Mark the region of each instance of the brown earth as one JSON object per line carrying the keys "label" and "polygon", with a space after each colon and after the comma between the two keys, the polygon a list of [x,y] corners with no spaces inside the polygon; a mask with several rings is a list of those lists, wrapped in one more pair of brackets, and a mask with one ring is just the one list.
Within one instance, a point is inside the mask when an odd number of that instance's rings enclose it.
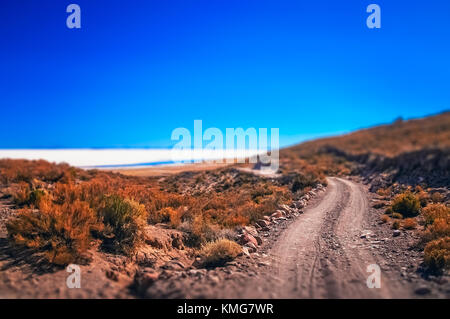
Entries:
{"label": "brown earth", "polygon": [[[150,286],[143,296],[149,298],[350,298],[410,298],[419,297],[450,298],[450,288],[448,276],[425,280],[418,271],[422,253],[420,249],[412,249],[417,238],[406,232],[397,237],[393,237],[393,231],[386,226],[378,223],[380,212],[369,206],[369,198],[366,186],[348,180],[337,178],[328,178],[329,184],[326,192],[314,199],[301,215],[296,218],[273,225],[270,232],[259,232],[264,236],[263,244],[257,253],[241,257],[225,266],[210,270],[204,269],[166,274],[165,280],[160,280]],[[369,275],[366,268],[372,264],[378,264],[381,269],[381,288],[368,288],[366,282]]]}
{"label": "brown earth", "polygon": [[[376,195],[368,193],[366,185],[339,178],[329,178],[326,191],[313,191],[311,200],[302,213],[274,219],[269,227],[257,230],[262,242],[257,252],[242,256],[222,267],[207,269],[194,267],[189,250],[178,246],[177,231],[151,226],[148,231],[147,248],[132,260],[123,257],[95,252],[91,265],[82,265],[82,289],[67,289],[66,284],[67,272],[62,268],[39,269],[23,255],[11,251],[7,243],[4,221],[13,215],[13,211],[3,204],[0,213],[0,298],[7,298],[256,298],[400,298],[421,297],[450,298],[450,286],[448,276],[424,279],[419,271],[422,258],[422,250],[413,248],[417,237],[411,232],[402,231],[399,237],[393,237],[393,231],[386,225],[379,225],[380,212],[371,207],[370,203]],[[381,288],[368,288],[366,282],[368,277],[367,266],[375,263],[381,267]]]}

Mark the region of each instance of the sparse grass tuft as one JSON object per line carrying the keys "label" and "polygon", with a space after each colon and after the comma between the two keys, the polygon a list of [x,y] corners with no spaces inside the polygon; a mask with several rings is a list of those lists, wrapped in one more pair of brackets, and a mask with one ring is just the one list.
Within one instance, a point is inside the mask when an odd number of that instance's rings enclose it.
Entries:
{"label": "sparse grass tuft", "polygon": [[221,266],[237,257],[242,251],[241,246],[235,242],[227,239],[221,239],[209,243],[203,246],[200,252],[200,255],[202,259],[202,264],[206,267],[212,267]]}
{"label": "sparse grass tuft", "polygon": [[389,216],[384,214],[385,215],[380,216],[382,217],[380,218],[382,223],[386,223],[390,221],[390,217]]}

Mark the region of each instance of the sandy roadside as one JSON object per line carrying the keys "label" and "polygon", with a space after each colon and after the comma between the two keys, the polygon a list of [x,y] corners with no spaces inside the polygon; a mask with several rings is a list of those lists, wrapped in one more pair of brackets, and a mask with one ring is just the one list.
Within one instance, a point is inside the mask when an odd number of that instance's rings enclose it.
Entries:
{"label": "sandy roadside", "polygon": [[113,172],[131,176],[165,176],[179,173],[187,171],[204,171],[217,169],[229,166],[235,164],[229,163],[196,163],[192,164],[162,165],[155,166],[134,168],[113,168],[107,170]]}

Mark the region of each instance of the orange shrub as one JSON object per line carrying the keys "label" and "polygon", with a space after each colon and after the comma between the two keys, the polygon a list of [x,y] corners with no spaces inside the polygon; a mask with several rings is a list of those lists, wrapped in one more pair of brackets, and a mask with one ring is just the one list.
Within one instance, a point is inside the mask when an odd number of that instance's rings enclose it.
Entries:
{"label": "orange shrub", "polygon": [[386,223],[390,221],[390,217],[387,215],[382,215],[381,217],[381,221],[382,223]]}
{"label": "orange shrub", "polygon": [[424,259],[425,263],[428,267],[430,269],[434,271],[438,271],[442,269],[450,269],[450,237],[446,235],[446,237],[429,242],[425,247],[424,252]]}
{"label": "orange shrub", "polygon": [[82,172],[82,170],[72,168],[66,164],[53,164],[43,160],[32,161],[24,160],[1,159],[0,162],[0,183],[5,184],[24,182],[31,183],[35,179],[51,183],[62,180],[68,181],[73,179],[77,174]]}
{"label": "orange shrub", "polygon": [[392,224],[391,228],[396,230],[400,228],[401,224],[399,220],[395,220]]}
{"label": "orange shrub", "polygon": [[376,191],[376,192],[379,196],[386,197],[390,196],[391,192],[390,192],[389,188],[381,188]]}
{"label": "orange shrub", "polygon": [[423,239],[426,241],[430,241],[439,238],[447,236],[450,236],[450,224],[448,218],[447,220],[443,218],[436,218],[432,224],[427,226],[426,230],[423,234]]}
{"label": "orange shrub", "polygon": [[403,220],[402,227],[407,230],[411,230],[416,228],[417,227],[417,223],[415,219],[411,218],[408,218]]}
{"label": "orange shrub", "polygon": [[9,237],[14,244],[31,249],[36,252],[42,252],[49,262],[59,265],[66,265],[73,262],[79,262],[89,247],[91,239],[91,231],[97,230],[101,230],[102,226],[99,222],[93,210],[84,202],[76,201],[69,204],[47,206],[39,212],[27,211],[22,213],[7,223],[7,228]]}
{"label": "orange shrub", "polygon": [[430,197],[432,202],[435,203],[439,203],[444,201],[444,198],[442,194],[438,192],[433,192],[435,193],[432,193]]}
{"label": "orange shrub", "polygon": [[29,184],[24,182],[20,182],[19,184],[15,185],[14,186],[10,194],[12,197],[15,204],[20,205],[25,205],[29,203],[31,190]]}
{"label": "orange shrub", "polygon": [[227,239],[221,239],[209,243],[203,246],[200,252],[201,259],[203,266],[208,267],[222,266],[227,262],[232,260],[236,258],[242,251],[241,246],[235,242]]}
{"label": "orange shrub", "polygon": [[422,212],[422,216],[424,217],[425,223],[427,225],[432,225],[436,218],[446,219],[446,220],[450,219],[450,207],[448,207],[444,204],[437,203],[439,204],[431,204],[424,208]]}

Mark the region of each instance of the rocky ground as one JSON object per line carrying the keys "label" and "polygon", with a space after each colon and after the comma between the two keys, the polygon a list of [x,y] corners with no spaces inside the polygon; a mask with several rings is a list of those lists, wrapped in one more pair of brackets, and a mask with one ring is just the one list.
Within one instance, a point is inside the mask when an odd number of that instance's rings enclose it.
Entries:
{"label": "rocky ground", "polygon": [[[81,265],[81,289],[69,289],[65,283],[69,273],[60,268],[43,268],[28,260],[27,256],[11,249],[6,238],[5,221],[14,215],[14,211],[3,202],[0,206],[0,297],[5,298],[284,298],[360,298],[412,298],[417,297],[450,298],[449,276],[429,277],[421,270],[422,250],[416,246],[419,239],[417,231],[405,231],[395,232],[387,225],[380,222],[381,209],[374,208],[381,199],[377,194],[367,192],[368,186],[338,179],[326,188],[320,185],[289,206],[285,206],[251,226],[243,227],[237,230],[235,239],[243,246],[243,254],[225,266],[212,269],[200,268],[194,251],[183,244],[183,234],[162,224],[148,227],[146,233],[146,246],[132,259],[100,252],[93,253],[90,265]],[[378,263],[386,277],[386,284],[389,288],[377,294],[367,291],[365,284],[365,266],[372,262]]]}
{"label": "rocky ground", "polygon": [[[416,245],[420,237],[416,231],[394,231],[388,225],[380,223],[380,216],[384,212],[371,206],[380,199],[378,195],[367,192],[367,186],[351,183],[352,187],[361,187],[363,196],[361,202],[368,208],[364,211],[347,209],[348,202],[352,208],[357,200],[349,191],[340,199],[332,198],[328,207],[320,216],[313,213],[321,210],[325,198],[332,195],[322,187],[309,193],[291,207],[284,207],[265,220],[256,225],[242,228],[240,240],[244,247],[245,254],[223,267],[212,269],[197,269],[192,266],[170,271],[163,271],[158,278],[152,277],[140,283],[141,297],[150,298],[311,298],[450,298],[450,287],[448,275],[436,277],[425,275],[420,267],[424,252]],[[378,263],[382,270],[384,288],[379,291],[367,289],[365,280],[367,276],[366,266],[371,263]],[[291,255],[290,251],[305,251],[304,246],[310,239],[312,250]],[[333,208],[333,203],[339,201],[338,209]],[[317,230],[318,236],[306,230]],[[358,222],[356,214],[362,215]],[[285,261],[294,258],[294,263]],[[358,227],[352,227],[355,223],[359,223]]]}

